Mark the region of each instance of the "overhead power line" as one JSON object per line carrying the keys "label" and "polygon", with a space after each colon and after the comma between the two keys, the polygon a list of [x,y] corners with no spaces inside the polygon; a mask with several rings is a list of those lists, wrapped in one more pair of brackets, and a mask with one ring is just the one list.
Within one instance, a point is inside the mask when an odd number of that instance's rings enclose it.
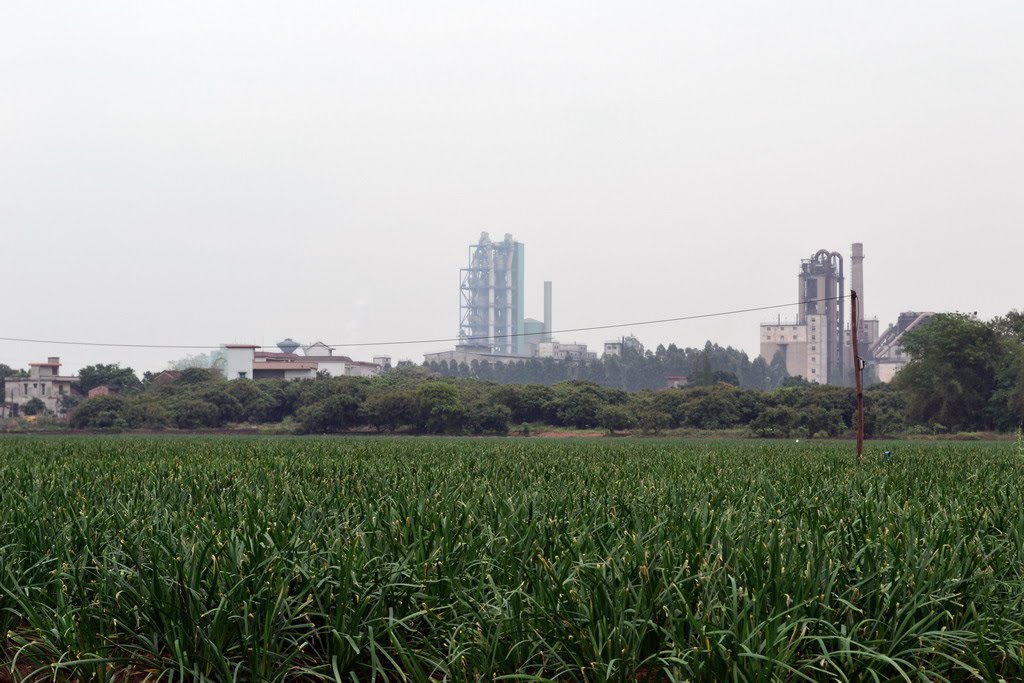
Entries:
{"label": "overhead power line", "polygon": [[[806,300],[802,302],[793,302],[666,318],[553,330],[549,332],[524,332],[500,336],[504,338],[562,334],[593,331],[697,320],[784,308],[805,303],[832,301],[848,298],[845,295]],[[24,343],[117,348],[194,350],[218,350],[223,345],[194,345],[119,343],[0,337],[0,341]],[[369,342],[350,342],[327,344],[332,347],[343,348],[378,346],[411,345],[434,343],[485,341],[490,337],[450,337]]]}
{"label": "overhead power line", "polygon": [[161,349],[196,350],[205,350],[218,349],[222,345],[189,345],[155,344],[116,343],[102,342],[76,341],[0,337],[0,341],[54,345],[63,345],[120,348]]}
{"label": "overhead power line", "polygon": [[[783,308],[803,303],[831,301],[848,298],[844,295],[836,297],[828,297],[788,303],[723,311],[718,312],[649,320],[553,330],[549,333],[543,332],[518,333],[505,335],[496,335],[496,338],[522,337],[559,334],[641,326],[647,325],[686,321],[718,317]],[[327,346],[338,347],[356,347],[455,342],[472,341],[483,341],[492,338],[484,336],[464,337],[399,341],[367,342],[331,344]]]}

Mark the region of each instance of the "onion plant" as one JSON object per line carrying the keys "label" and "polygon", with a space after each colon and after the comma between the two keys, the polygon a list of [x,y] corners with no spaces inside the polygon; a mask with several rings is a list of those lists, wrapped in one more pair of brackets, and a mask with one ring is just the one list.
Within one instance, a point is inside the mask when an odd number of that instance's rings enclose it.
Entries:
{"label": "onion plant", "polygon": [[566,681],[920,681],[1019,680],[1024,674],[1024,466],[1013,443],[900,443],[900,458],[857,466],[848,443],[526,440],[73,437],[0,438],[0,680],[65,681]]}

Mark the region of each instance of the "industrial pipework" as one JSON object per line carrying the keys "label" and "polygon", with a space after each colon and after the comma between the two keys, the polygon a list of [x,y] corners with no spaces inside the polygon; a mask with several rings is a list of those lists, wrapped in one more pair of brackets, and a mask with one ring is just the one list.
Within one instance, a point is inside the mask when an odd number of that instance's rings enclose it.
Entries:
{"label": "industrial pipework", "polygon": [[824,315],[826,320],[824,345],[828,350],[827,380],[829,384],[840,384],[844,382],[845,284],[843,258],[841,254],[823,249],[815,253],[812,257],[801,262],[801,272],[799,278],[799,323],[806,324],[808,315]]}

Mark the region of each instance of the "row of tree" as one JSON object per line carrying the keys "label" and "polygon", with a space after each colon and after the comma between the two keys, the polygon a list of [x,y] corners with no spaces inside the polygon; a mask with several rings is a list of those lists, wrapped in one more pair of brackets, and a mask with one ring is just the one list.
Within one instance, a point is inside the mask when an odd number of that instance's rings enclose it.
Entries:
{"label": "row of tree", "polygon": [[[172,383],[151,384],[143,391],[91,398],[78,405],[70,418],[71,425],[80,428],[218,428],[235,424],[292,423],[299,432],[329,433],[369,427],[380,431],[437,434],[498,434],[542,424],[575,429],[638,430],[649,434],[677,428],[705,430],[746,428],[760,436],[834,436],[850,429],[854,418],[855,397],[849,388],[806,385],[765,392],[725,385],[633,392],[604,387],[588,381],[572,380],[551,385],[506,384],[470,379],[440,378],[421,368],[403,368],[376,378],[323,378],[291,382],[277,380],[227,381],[208,371],[190,368]],[[884,386],[868,392],[869,433],[897,433],[905,429],[903,397]]]}
{"label": "row of tree", "polygon": [[745,352],[729,347],[722,347],[709,341],[703,348],[679,348],[673,344],[646,351],[642,346],[624,346],[621,356],[609,355],[591,361],[564,361],[551,358],[532,358],[510,363],[493,363],[477,361],[470,363],[431,362],[425,366],[445,377],[471,378],[510,384],[540,384],[549,385],[571,380],[589,381],[605,387],[634,391],[663,388],[669,376],[686,376],[690,386],[707,386],[723,382],[750,389],[769,390],[780,387],[787,377],[784,359],[780,356],[768,363],[761,356],[751,361]]}
{"label": "row of tree", "polygon": [[[835,435],[852,428],[854,403],[852,389],[807,384],[802,378],[785,377],[785,369],[709,343],[703,350],[659,347],[654,351],[626,347],[623,356],[592,363],[568,363],[545,359],[504,366],[488,364],[455,368],[456,377],[446,377],[452,368],[403,366],[375,378],[320,378],[302,381],[225,381],[219,371],[190,366],[174,382],[159,382],[148,372],[141,381],[131,369],[114,364],[83,367],[76,388],[81,394],[101,384],[115,387],[119,395],[66,400],[72,426],[91,428],[216,428],[239,423],[290,423],[307,432],[337,432],[359,427],[427,433],[500,433],[524,424],[543,424],[573,428],[635,429],[654,433],[673,428],[713,429],[744,428],[762,436]],[[912,359],[891,384],[872,387],[867,394],[867,433],[893,434],[912,429],[932,432],[1016,429],[1024,420],[1024,314],[1015,311],[986,322],[966,313],[941,314],[906,335],[903,346]],[[671,373],[688,374],[692,385],[684,389],[657,390]],[[0,378],[24,374],[0,364]],[[521,374],[536,381],[513,382]]]}

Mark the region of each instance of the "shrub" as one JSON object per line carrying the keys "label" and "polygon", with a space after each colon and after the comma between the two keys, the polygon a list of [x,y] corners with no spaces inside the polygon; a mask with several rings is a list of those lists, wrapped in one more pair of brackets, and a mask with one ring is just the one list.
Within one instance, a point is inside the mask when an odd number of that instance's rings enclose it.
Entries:
{"label": "shrub", "polygon": [[128,403],[125,419],[129,427],[136,428],[141,427],[153,429],[161,429],[171,425],[173,420],[171,413],[165,405],[154,401],[133,401]]}
{"label": "shrub", "polygon": [[38,398],[32,398],[21,406],[22,413],[27,416],[39,415],[44,414],[47,410],[44,402]]}
{"label": "shrub", "polygon": [[669,413],[655,409],[651,407],[645,407],[634,412],[634,418],[635,424],[645,433],[651,433],[658,434],[663,430],[669,427],[672,422],[672,417]]}
{"label": "shrub", "polygon": [[402,426],[417,424],[418,404],[416,394],[409,391],[389,391],[370,395],[362,405],[361,414],[364,421],[374,427],[379,431],[393,431]]}
{"label": "shrub", "polygon": [[461,400],[455,387],[447,382],[426,382],[418,388],[417,395],[420,428],[429,433],[445,433],[457,431],[461,428],[465,413]]}
{"label": "shrub", "polygon": [[508,434],[512,411],[507,407],[500,404],[480,404],[469,411],[466,417],[467,426],[473,434]]}
{"label": "shrub", "polygon": [[211,428],[222,426],[220,419],[220,411],[216,405],[204,400],[187,398],[173,402],[170,407],[170,414],[175,426],[181,429]]}
{"label": "shrub", "polygon": [[99,396],[87,399],[79,404],[71,415],[70,422],[71,426],[77,428],[103,429],[108,428],[125,428],[129,426],[127,418],[127,403],[125,399],[119,396]]}
{"label": "shrub", "polygon": [[799,417],[795,410],[786,406],[774,406],[765,409],[757,418],[750,423],[751,431],[756,435],[761,437],[776,438],[780,437],[784,438],[792,435],[798,427]]}
{"label": "shrub", "polygon": [[298,415],[303,431],[311,433],[326,433],[343,431],[357,425],[359,421],[359,413],[360,403],[353,397],[342,393],[331,397],[300,410]]}
{"label": "shrub", "polygon": [[618,430],[623,430],[633,426],[634,422],[633,418],[628,409],[623,406],[617,405],[604,405],[597,412],[597,421],[600,426],[605,429],[611,434]]}

